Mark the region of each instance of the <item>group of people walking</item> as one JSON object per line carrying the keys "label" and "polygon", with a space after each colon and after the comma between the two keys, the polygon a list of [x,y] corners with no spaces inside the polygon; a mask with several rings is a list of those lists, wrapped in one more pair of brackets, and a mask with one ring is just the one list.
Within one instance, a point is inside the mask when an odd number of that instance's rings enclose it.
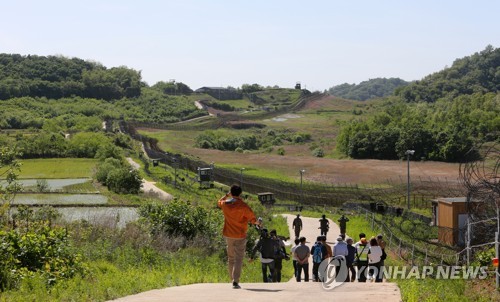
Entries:
{"label": "group of people walking", "polygon": [[[339,272],[343,262],[335,261],[337,281],[354,282],[356,278],[360,282],[373,281],[382,282],[384,262],[386,257],[385,248],[385,243],[382,239],[382,234],[372,238],[368,241],[364,233],[359,233],[359,241],[353,244],[353,239],[346,236],[346,222],[349,221],[343,214],[339,221],[341,233],[332,248],[326,241],[330,223],[324,214],[320,220],[320,234],[311,248],[307,244],[306,238],[300,235],[303,225],[299,214],[292,223],[295,235],[295,244],[291,250],[295,277],[297,282],[301,282],[303,271],[304,281],[309,282],[309,259],[312,254],[312,281],[323,281],[319,269],[322,262],[326,260],[341,259],[347,266],[348,270],[344,280],[338,280]],[[224,213],[224,224],[223,233],[227,246],[228,270],[234,290],[241,288],[239,284],[247,240],[246,235],[249,223],[255,225],[261,232],[259,240],[253,250],[252,257],[259,251],[262,268],[263,282],[281,282],[282,260],[288,257],[283,240],[277,235],[276,230],[269,231],[261,226],[261,220],[257,219],[253,211],[241,198],[242,189],[237,185],[233,185],[228,193],[219,199],[218,206]]]}
{"label": "group of people walking", "polygon": [[[356,282],[366,282],[367,280],[373,282],[382,282],[383,277],[384,261],[386,257],[385,248],[385,243],[382,236],[372,237],[368,243],[365,233],[359,233],[359,241],[353,244],[353,239],[342,234],[337,238],[337,242],[331,247],[326,241],[326,236],[322,235],[318,236],[315,242],[310,249],[306,244],[306,237],[301,237],[295,240],[295,246],[291,248],[292,253],[295,277],[297,282],[305,281],[309,282],[309,259],[312,254],[312,281],[318,282],[324,280],[319,269],[322,262],[326,260],[329,265],[331,264],[335,265],[336,279],[337,282]],[[340,274],[342,265],[346,265],[347,269],[343,274]],[[302,278],[302,271],[304,271],[304,278]]]}

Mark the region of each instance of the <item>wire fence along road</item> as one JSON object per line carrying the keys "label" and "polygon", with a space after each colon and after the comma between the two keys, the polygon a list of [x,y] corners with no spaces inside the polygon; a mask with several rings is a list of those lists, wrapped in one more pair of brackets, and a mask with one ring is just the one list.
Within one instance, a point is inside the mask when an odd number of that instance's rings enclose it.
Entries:
{"label": "wire fence along road", "polygon": [[425,266],[430,265],[453,265],[457,266],[466,265],[468,266],[472,261],[473,256],[479,251],[482,251],[486,248],[492,247],[497,243],[494,241],[473,245],[470,244],[471,237],[466,234],[466,247],[457,252],[443,253],[438,253],[433,251],[428,248],[428,244],[424,244],[427,248],[425,248],[418,244],[402,239],[395,234],[388,225],[376,218],[376,214],[362,207],[357,207],[356,210],[360,212],[370,224],[372,229],[373,230],[383,234],[387,245],[395,256],[404,261],[412,265],[421,265]]}

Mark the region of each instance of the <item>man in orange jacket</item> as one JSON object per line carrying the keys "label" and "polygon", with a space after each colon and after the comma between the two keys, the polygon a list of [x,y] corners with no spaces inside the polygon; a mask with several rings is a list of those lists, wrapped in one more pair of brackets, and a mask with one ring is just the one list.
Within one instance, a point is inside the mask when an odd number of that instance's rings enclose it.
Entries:
{"label": "man in orange jacket", "polygon": [[237,289],[240,288],[239,284],[239,280],[241,273],[243,260],[245,253],[247,239],[246,236],[249,222],[256,225],[261,224],[257,220],[255,215],[252,210],[240,197],[242,190],[240,186],[236,185],[232,185],[229,193],[218,200],[218,207],[222,209],[224,217],[224,222],[223,235],[227,243],[228,265],[229,275],[232,280],[233,288]]}

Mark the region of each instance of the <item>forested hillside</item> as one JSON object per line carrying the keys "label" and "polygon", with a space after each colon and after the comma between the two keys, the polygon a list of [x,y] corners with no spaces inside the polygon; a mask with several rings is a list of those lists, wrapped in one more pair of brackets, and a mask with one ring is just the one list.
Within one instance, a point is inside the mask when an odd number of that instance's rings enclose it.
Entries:
{"label": "forested hillside", "polygon": [[347,99],[363,101],[370,99],[384,97],[388,96],[393,94],[396,88],[408,85],[408,82],[398,78],[377,78],[364,81],[358,84],[350,84],[346,83],[332,87],[328,90],[331,95]]}
{"label": "forested hillside", "polygon": [[421,101],[430,102],[434,102],[441,98],[446,97],[451,99],[460,95],[478,93],[483,93],[492,92],[496,93],[500,91],[500,48],[495,48],[489,44],[483,51],[474,54],[454,61],[452,66],[443,70],[430,75],[405,87],[398,89],[395,93],[408,102],[417,102]]}
{"label": "forested hillside", "polygon": [[192,91],[188,86],[180,82],[159,82],[149,88],[142,80],[140,72],[124,67],[108,68],[100,64],[75,58],[68,58],[57,56],[37,56],[33,55],[23,56],[16,54],[0,54],[0,129],[24,129],[29,128],[68,132],[85,131],[95,131],[102,128],[102,122],[107,119],[124,119],[158,123],[171,123],[208,114],[196,108],[193,102],[188,96]]}
{"label": "forested hillside", "polygon": [[403,157],[407,149],[415,149],[414,159],[425,159],[455,162],[473,158],[475,154],[466,154],[475,144],[485,142],[499,140],[500,126],[500,50],[488,46],[485,50],[472,56],[456,60],[453,66],[399,90],[396,96],[388,98],[383,102],[378,113],[372,116],[350,120],[344,124],[337,139],[339,152],[354,158],[398,159]]}
{"label": "forested hillside", "polygon": [[108,100],[139,96],[143,85],[140,72],[124,67],[107,68],[98,63],[86,61],[76,58],[71,59],[58,56],[39,56],[33,55],[23,56],[16,54],[0,54],[0,99],[7,99],[25,96],[44,97],[56,99],[71,96],[76,96]]}

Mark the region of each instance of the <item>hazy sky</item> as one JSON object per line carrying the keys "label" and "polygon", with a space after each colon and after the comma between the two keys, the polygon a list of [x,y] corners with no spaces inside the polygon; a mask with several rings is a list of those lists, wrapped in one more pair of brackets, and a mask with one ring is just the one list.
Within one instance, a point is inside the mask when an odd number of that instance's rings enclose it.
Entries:
{"label": "hazy sky", "polygon": [[310,90],[323,90],[342,83],[356,83],[376,77],[399,77],[405,80],[416,80],[451,65],[454,60],[482,50],[489,44],[500,48],[500,1],[477,0],[473,1],[447,0],[342,1],[248,0],[184,0],[172,1],[90,0],[86,1],[18,0],[0,0],[0,53],[59,55],[97,61],[108,67],[125,66],[141,71],[143,79],[149,84],[174,79],[196,89],[202,86],[228,86],[239,87],[243,84],[277,85],[281,87],[293,87],[298,80]]}

